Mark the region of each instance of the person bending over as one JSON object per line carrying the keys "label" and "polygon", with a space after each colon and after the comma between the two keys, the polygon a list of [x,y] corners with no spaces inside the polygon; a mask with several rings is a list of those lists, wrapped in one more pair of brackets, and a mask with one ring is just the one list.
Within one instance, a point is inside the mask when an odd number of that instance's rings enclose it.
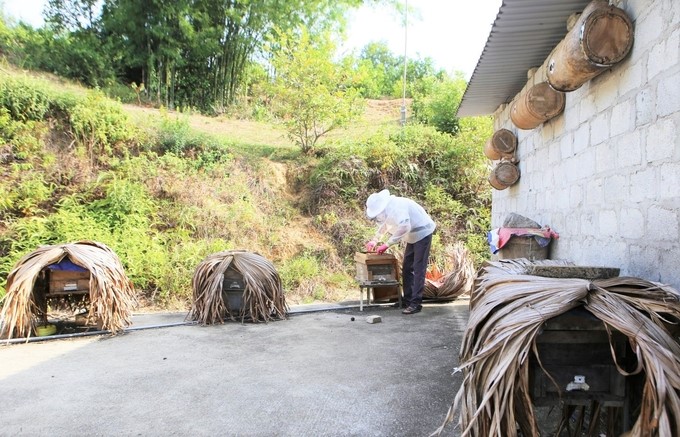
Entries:
{"label": "person bending over", "polygon": [[[422,310],[422,300],[432,238],[436,225],[432,219],[421,205],[408,198],[391,195],[389,190],[385,189],[377,193],[371,194],[366,201],[366,217],[379,224],[374,237],[366,243],[366,251],[380,254],[384,253],[389,247],[402,241],[406,242],[402,265],[402,276],[404,297],[403,304],[406,308],[401,313],[406,314],[413,314]],[[383,240],[386,235],[387,239]]]}

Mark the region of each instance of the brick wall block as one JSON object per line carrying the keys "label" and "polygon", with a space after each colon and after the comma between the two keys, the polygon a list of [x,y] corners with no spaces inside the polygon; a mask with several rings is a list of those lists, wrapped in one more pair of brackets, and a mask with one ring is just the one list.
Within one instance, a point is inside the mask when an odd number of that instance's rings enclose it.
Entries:
{"label": "brick wall block", "polygon": [[655,112],[655,101],[652,89],[647,87],[640,90],[636,96],[635,113],[635,126],[638,127],[648,124],[653,120]]}
{"label": "brick wall block", "polygon": [[613,236],[618,234],[618,223],[616,213],[614,210],[602,210],[599,214],[598,222],[599,234],[606,236]]}
{"label": "brick wall block", "polygon": [[617,168],[639,165],[642,161],[641,137],[639,129],[636,131],[626,134],[620,136],[615,139],[616,154],[617,158],[616,163]]}
{"label": "brick wall block", "polygon": [[600,144],[610,138],[609,125],[609,113],[601,113],[595,117],[591,124],[590,134],[591,142],[594,146]]}
{"label": "brick wall block", "polygon": [[630,202],[639,203],[649,199],[654,199],[657,195],[658,190],[657,177],[657,169],[653,167],[647,167],[636,172],[630,176]]}
{"label": "brick wall block", "polygon": [[647,162],[652,162],[660,160],[666,160],[672,158],[675,152],[679,136],[677,127],[672,117],[659,120],[658,122],[649,126],[646,130],[646,140],[645,149]]}
{"label": "brick wall block", "polygon": [[678,212],[674,210],[653,206],[649,208],[647,220],[647,238],[662,241],[677,241],[679,237],[678,231],[679,229],[678,216]]}
{"label": "brick wall block", "polygon": [[626,101],[619,103],[612,108],[610,127],[610,132],[612,137],[633,130],[635,125],[635,111],[633,111],[633,106],[635,102],[631,99],[626,100]]}
{"label": "brick wall block", "polygon": [[657,115],[661,117],[680,111],[680,70],[673,74],[663,78],[659,83],[657,89],[657,100],[656,111]]}
{"label": "brick wall block", "polygon": [[623,208],[620,213],[620,231],[623,237],[627,239],[631,238],[636,239],[642,238],[645,234],[644,217],[641,211],[636,208]]}

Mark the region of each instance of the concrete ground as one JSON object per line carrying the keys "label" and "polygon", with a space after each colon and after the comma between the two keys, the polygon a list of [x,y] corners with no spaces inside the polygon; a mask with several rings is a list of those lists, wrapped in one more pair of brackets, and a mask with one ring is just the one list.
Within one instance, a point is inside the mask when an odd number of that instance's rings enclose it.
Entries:
{"label": "concrete ground", "polygon": [[[428,436],[440,426],[460,384],[461,374],[452,375],[468,316],[467,300],[444,304],[427,303],[421,313],[407,316],[388,306],[373,306],[361,312],[355,307],[294,307],[288,320],[259,324],[228,323],[215,326],[182,325],[185,314],[135,315],[132,330],[118,336],[102,335],[0,346],[0,398],[4,403],[0,416],[0,436],[208,436]],[[378,314],[383,322],[369,325],[365,317]],[[458,435],[451,423],[442,435]]]}

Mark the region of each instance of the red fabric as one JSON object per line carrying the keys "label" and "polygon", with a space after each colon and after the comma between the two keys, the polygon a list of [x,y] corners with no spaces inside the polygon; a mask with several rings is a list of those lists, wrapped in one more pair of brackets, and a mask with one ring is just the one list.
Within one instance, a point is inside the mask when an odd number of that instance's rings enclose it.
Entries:
{"label": "red fabric", "polygon": [[502,248],[513,236],[537,236],[550,239],[551,238],[558,239],[559,235],[548,227],[544,227],[539,229],[533,228],[500,228],[498,232],[499,236],[498,249]]}

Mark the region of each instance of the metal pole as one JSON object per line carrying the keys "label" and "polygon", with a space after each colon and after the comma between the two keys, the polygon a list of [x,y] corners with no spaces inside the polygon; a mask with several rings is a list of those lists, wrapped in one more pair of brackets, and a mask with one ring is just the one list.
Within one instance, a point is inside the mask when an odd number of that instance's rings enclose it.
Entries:
{"label": "metal pole", "polygon": [[401,117],[401,122],[402,128],[406,123],[406,87],[407,65],[407,45],[408,11],[408,0],[405,0],[404,13],[404,50],[403,73],[403,92],[402,96]]}
{"label": "metal pole", "polygon": [[[53,340],[66,339],[90,336],[111,334],[111,331],[107,330],[92,330],[94,331],[89,331],[66,334],[59,334],[42,337],[35,336],[26,338],[16,338],[0,340],[0,345],[7,344],[13,344],[39,342],[43,342]],[[197,321],[191,321],[187,322],[181,322],[162,324],[148,325],[136,327],[123,328],[123,332],[127,332],[140,330],[161,328],[179,326],[187,326],[196,325]]]}

